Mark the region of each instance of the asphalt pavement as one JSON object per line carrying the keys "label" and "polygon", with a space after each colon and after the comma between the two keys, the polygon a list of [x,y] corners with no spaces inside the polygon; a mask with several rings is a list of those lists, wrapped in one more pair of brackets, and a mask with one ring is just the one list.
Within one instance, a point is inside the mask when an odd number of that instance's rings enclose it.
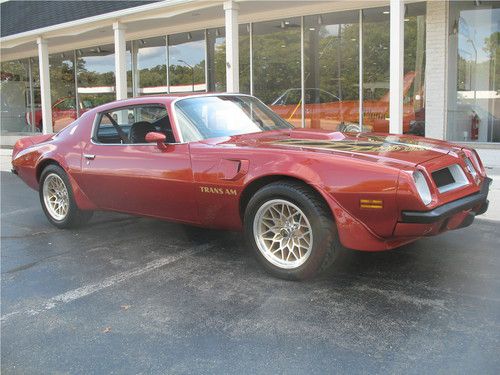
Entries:
{"label": "asphalt pavement", "polygon": [[49,225],[40,207],[37,194],[8,172],[1,173],[1,374],[96,374],[205,373],[228,374],[283,373],[291,374],[360,373],[464,373],[497,374],[500,369],[500,221],[477,219],[471,227],[422,240],[393,251],[377,253],[344,251],[339,260],[325,275],[309,282],[289,282],[274,278],[265,273],[245,248],[239,233],[202,230],[160,221],[109,213],[97,213],[87,227],[76,230],[59,230]]}

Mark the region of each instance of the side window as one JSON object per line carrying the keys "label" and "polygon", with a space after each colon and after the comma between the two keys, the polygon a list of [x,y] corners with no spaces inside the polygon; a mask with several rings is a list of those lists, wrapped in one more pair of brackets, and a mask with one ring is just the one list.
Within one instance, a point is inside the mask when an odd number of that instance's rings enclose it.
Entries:
{"label": "side window", "polygon": [[157,104],[148,105],[123,107],[101,113],[98,125],[95,132],[94,139],[97,143],[112,144],[142,144],[146,143],[145,136],[150,132],[159,132],[165,134],[169,144],[175,142],[172,132],[171,126],[167,110],[163,105]]}

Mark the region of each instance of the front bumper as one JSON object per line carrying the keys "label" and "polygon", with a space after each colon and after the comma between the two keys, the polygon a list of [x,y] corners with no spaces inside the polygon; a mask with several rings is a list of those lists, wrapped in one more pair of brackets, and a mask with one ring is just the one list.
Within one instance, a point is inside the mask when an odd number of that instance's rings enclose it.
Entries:
{"label": "front bumper", "polygon": [[475,215],[482,214],[487,211],[489,202],[487,198],[489,190],[489,186],[492,180],[491,178],[486,177],[482,183],[481,190],[477,193],[461,198],[438,207],[430,211],[420,212],[422,211],[402,211],[402,223],[413,223],[428,224],[438,222],[464,211],[473,210]]}

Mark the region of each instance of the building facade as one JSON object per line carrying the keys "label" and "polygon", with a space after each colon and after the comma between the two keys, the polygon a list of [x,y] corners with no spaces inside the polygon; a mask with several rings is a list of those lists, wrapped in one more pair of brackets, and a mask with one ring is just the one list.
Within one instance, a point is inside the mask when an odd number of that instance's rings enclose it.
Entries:
{"label": "building facade", "polygon": [[[82,2],[59,2],[58,6],[67,10],[58,18],[40,2],[6,2],[2,3],[1,68],[1,129],[3,138],[21,133],[59,131],[89,109],[112,100],[142,95],[188,92],[239,92],[255,95],[295,126],[347,131],[374,131],[415,134],[491,147],[500,146],[500,2],[494,1],[252,1],[219,1],[167,0],[142,2],[87,2],[95,5],[82,9]],[[40,7],[37,18],[28,6]]]}

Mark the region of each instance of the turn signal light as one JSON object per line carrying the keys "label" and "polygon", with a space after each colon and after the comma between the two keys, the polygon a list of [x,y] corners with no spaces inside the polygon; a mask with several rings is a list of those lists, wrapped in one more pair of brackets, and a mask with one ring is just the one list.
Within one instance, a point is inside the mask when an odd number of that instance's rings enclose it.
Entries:
{"label": "turn signal light", "polygon": [[360,208],[369,209],[382,209],[383,207],[383,201],[381,200],[364,199],[360,199]]}

